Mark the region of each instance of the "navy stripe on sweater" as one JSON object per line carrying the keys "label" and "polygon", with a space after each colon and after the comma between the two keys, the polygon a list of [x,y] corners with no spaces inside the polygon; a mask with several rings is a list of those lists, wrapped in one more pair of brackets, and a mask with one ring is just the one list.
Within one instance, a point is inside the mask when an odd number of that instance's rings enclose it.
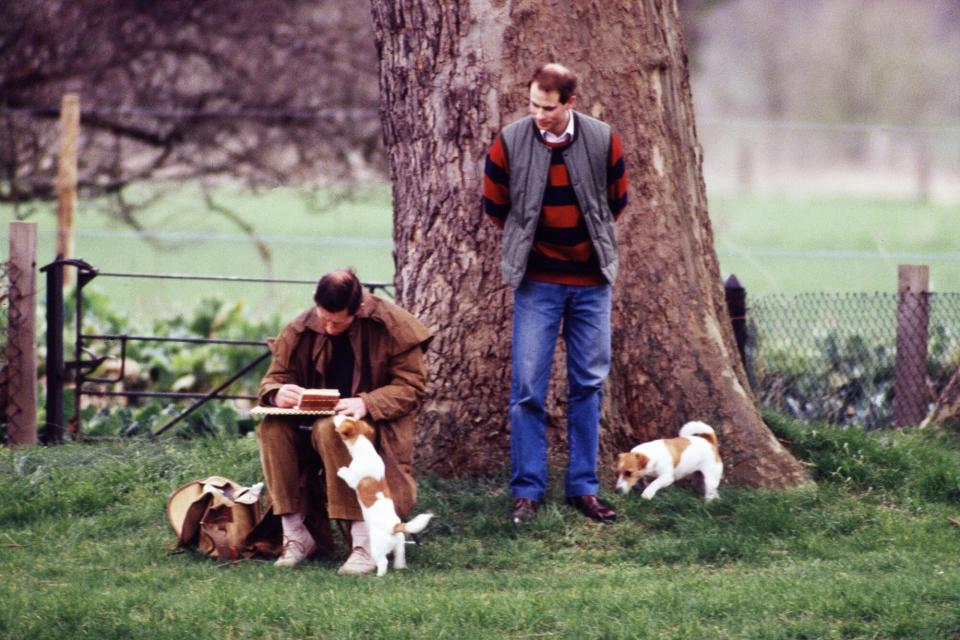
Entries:
{"label": "navy stripe on sweater", "polygon": [[567,228],[556,228],[539,225],[535,234],[535,241],[549,243],[554,245],[573,246],[583,242],[591,240],[585,223],[581,220],[577,227]]}
{"label": "navy stripe on sweater", "polygon": [[591,254],[591,259],[587,262],[576,262],[568,260],[560,260],[548,257],[533,251],[529,254],[528,264],[528,268],[543,271],[572,274],[589,274],[599,271],[599,263],[595,254]]}

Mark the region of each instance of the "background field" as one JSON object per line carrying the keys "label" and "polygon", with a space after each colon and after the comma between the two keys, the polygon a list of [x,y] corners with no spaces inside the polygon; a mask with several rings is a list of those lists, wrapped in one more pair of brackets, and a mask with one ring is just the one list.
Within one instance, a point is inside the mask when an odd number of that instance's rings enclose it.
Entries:
{"label": "background field", "polygon": [[722,274],[734,273],[753,294],[781,293],[789,295],[812,292],[896,292],[897,264],[926,264],[930,266],[932,287],[938,291],[960,291],[960,204],[924,204],[916,201],[846,197],[732,196],[717,195],[710,198],[710,210]]}
{"label": "background field", "polygon": [[[278,189],[255,196],[221,189],[217,197],[253,228],[270,252],[269,264],[261,259],[256,244],[225,218],[207,211],[200,193],[187,188],[154,204],[141,219],[145,233],[140,235],[103,213],[93,204],[81,204],[77,225],[76,254],[104,272],[145,272],[311,279],[332,268],[351,264],[366,281],[391,282],[393,271],[389,186],[374,183],[355,190],[353,198],[318,208],[308,194],[289,189]],[[898,263],[930,264],[932,285],[936,291],[960,291],[960,204],[922,204],[915,201],[829,197],[711,195],[710,206],[722,275],[736,274],[752,296],[774,293],[791,294],[816,291],[895,291]],[[219,284],[100,278],[91,286],[106,293],[114,304],[133,315],[169,315],[170,310],[193,306],[200,298],[211,295],[228,300],[244,300],[249,314],[258,317],[276,312],[285,317],[302,308],[310,293],[309,285]],[[51,260],[54,252],[53,214],[43,213],[33,217],[39,224],[41,265]],[[4,235],[11,211],[0,208]]]}

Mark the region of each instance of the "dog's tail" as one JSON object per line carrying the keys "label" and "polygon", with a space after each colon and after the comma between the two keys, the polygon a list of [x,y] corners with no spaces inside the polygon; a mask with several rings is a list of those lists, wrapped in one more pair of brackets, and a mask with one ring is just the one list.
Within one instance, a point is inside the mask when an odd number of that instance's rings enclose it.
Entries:
{"label": "dog's tail", "polygon": [[685,423],[681,429],[679,435],[684,437],[697,436],[708,440],[716,449],[718,446],[718,439],[714,430],[708,424],[698,421]]}
{"label": "dog's tail", "polygon": [[405,523],[401,522],[396,524],[394,528],[394,533],[401,533],[416,534],[420,532],[425,528],[433,517],[433,513],[425,513],[417,516]]}

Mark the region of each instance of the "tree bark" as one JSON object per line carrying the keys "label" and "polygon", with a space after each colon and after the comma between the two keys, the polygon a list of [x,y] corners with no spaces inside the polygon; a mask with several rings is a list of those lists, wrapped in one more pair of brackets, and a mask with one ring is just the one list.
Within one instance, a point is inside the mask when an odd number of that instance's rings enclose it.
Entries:
{"label": "tree bark", "polygon": [[[649,439],[675,435],[685,420],[700,419],[711,423],[719,434],[729,480],[750,486],[785,487],[810,481],[800,464],[780,445],[758,415],[732,336],[709,220],[679,15],[674,1],[640,0],[545,3],[538,0],[460,0],[434,4],[413,0],[371,0],[380,63],[381,117],[393,183],[397,299],[438,333],[428,357],[432,385],[418,424],[418,468],[445,474],[495,474],[509,464],[509,426],[506,413],[509,393],[512,294],[499,277],[500,231],[484,217],[479,203],[486,149],[503,126],[525,114],[528,78],[536,65],[553,60],[568,65],[579,75],[578,110],[609,122],[622,136],[632,201],[618,222],[621,270],[614,287],[613,366],[606,390],[601,436],[601,465],[607,468],[614,454]],[[565,360],[560,341],[549,400],[549,439],[557,461],[565,457]]]}

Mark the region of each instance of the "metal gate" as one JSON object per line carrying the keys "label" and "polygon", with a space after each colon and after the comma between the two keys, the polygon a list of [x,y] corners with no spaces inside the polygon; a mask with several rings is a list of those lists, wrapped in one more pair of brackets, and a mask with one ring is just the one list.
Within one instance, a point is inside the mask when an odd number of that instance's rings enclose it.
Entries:
{"label": "metal gate", "polygon": [[[270,356],[266,340],[235,340],[204,338],[177,338],[162,336],[119,334],[83,334],[84,299],[83,289],[97,277],[234,282],[313,285],[317,281],[293,279],[271,279],[244,277],[137,273],[102,272],[81,259],[60,259],[40,268],[46,275],[46,344],[47,348],[46,379],[47,383],[46,422],[42,436],[44,443],[59,443],[63,441],[66,428],[78,435],[82,433],[81,408],[83,396],[167,398],[181,400],[195,400],[191,405],[153,432],[149,431],[147,436],[154,437],[164,433],[211,400],[256,400],[255,396],[225,393],[228,388]],[[89,384],[123,384],[126,368],[126,345],[132,341],[174,342],[192,344],[222,344],[240,346],[263,346],[263,353],[238,370],[228,379],[208,392],[142,391],[123,390],[115,391],[90,388]],[[76,268],[74,360],[65,361],[64,327],[65,313],[63,286],[65,268]],[[90,347],[93,342],[118,341],[120,346],[120,368],[115,378],[98,378],[90,375],[111,356],[97,355]],[[64,414],[64,389],[71,381],[74,385],[76,398],[73,418],[68,423]],[[381,283],[363,283],[368,290],[389,292],[392,285]]]}

